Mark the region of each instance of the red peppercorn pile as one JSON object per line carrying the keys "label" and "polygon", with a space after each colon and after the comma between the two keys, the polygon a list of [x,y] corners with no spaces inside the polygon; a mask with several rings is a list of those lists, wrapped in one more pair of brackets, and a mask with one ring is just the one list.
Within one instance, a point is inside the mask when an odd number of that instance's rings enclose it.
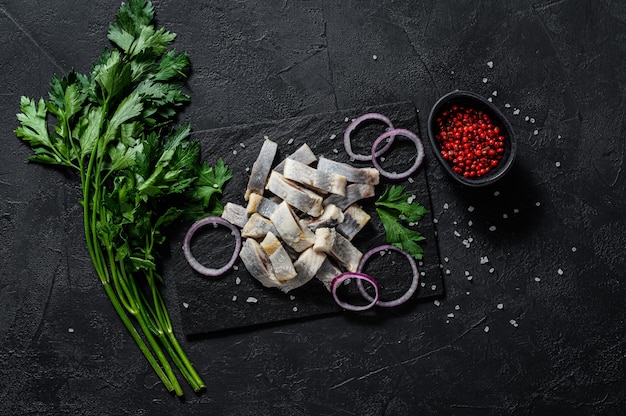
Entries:
{"label": "red peppercorn pile", "polygon": [[454,104],[444,109],[440,116],[436,118],[437,128],[436,139],[442,156],[451,166],[453,171],[466,178],[475,178],[483,176],[497,166],[503,155],[505,138],[501,133],[500,127],[493,123],[490,116],[483,111],[461,105]]}

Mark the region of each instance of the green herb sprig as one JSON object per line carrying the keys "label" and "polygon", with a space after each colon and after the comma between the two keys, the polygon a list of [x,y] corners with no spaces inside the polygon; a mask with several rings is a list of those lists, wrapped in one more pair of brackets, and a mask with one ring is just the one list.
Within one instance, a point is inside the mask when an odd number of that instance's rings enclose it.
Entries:
{"label": "green herb sprig", "polygon": [[154,7],[147,0],[131,0],[120,8],[115,21],[109,25],[108,39],[114,44],[113,50],[105,49],[88,74],[70,73],[52,79],[48,100],[21,97],[19,120],[20,124],[15,133],[34,150],[30,161],[65,167],[78,172],[81,185],[84,229],[87,246],[95,269],[114,308],[140,349],[167,389],[179,396],[184,393],[171,364],[172,362],[195,391],[200,391],[205,385],[177,341],[168,312],[160,291],[163,278],[158,273],[158,249],[165,241],[167,227],[175,221],[222,213],[222,205],[219,199],[224,185],[233,175],[220,158],[214,167],[200,161],[200,145],[189,139],[190,125],[173,126],[176,115],[189,98],[182,90],[189,65],[188,55],[168,49],[176,35],[154,25]]}
{"label": "green herb sprig", "polygon": [[392,244],[407,252],[415,258],[421,260],[423,256],[423,249],[419,243],[426,239],[417,231],[409,228],[403,224],[416,223],[422,219],[428,212],[425,207],[414,201],[414,197],[404,192],[404,186],[394,185],[385,190],[375,203],[376,211],[384,227],[387,241]]}

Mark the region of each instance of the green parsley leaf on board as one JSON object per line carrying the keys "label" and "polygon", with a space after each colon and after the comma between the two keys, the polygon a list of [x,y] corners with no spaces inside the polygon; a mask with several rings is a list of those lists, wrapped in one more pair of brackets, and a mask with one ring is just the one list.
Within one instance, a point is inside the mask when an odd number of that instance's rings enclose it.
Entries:
{"label": "green parsley leaf on board", "polygon": [[375,203],[376,211],[384,227],[387,241],[391,244],[405,251],[418,260],[423,259],[423,249],[419,243],[426,239],[417,231],[409,228],[403,224],[415,223],[421,220],[428,212],[426,208],[420,204],[414,201],[414,197],[404,192],[404,186],[394,185],[385,190]]}
{"label": "green parsley leaf on board", "polygon": [[48,100],[22,97],[17,118],[20,124],[14,133],[34,151],[29,161],[61,166],[76,172],[81,185],[84,230],[87,245],[93,265],[114,308],[135,342],[166,388],[180,397],[183,390],[173,370],[173,364],[194,390],[199,391],[206,387],[174,335],[171,322],[161,291],[163,277],[159,275],[158,247],[165,243],[167,227],[179,220],[193,220],[210,215],[220,215],[223,208],[220,199],[224,185],[233,175],[220,158],[213,167],[200,160],[200,143],[190,140],[190,125],[174,126],[178,110],[190,100],[182,91],[190,64],[187,54],[168,49],[176,35],[155,25],[154,6],[147,0],[131,0],[121,5],[115,21],[110,24],[108,36],[114,47],[103,51],[86,75],[72,71],[62,77],[52,77]]}

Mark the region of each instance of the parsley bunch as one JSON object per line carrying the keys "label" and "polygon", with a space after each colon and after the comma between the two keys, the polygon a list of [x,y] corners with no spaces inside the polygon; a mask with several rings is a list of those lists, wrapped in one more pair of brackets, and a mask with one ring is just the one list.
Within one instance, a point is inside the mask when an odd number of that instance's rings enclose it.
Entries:
{"label": "parsley bunch", "polygon": [[33,149],[31,161],[65,167],[78,172],[82,191],[83,222],[87,246],[96,271],[113,306],[140,349],[169,391],[181,396],[183,392],[170,363],[174,364],[196,392],[204,388],[204,383],[180,346],[173,332],[171,321],[160,290],[163,279],[158,273],[158,249],[165,241],[165,229],[176,220],[219,214],[223,208],[219,200],[224,185],[233,175],[220,159],[213,168],[200,160],[200,145],[189,139],[190,125],[173,126],[178,110],[190,100],[182,91],[189,63],[188,55],[167,49],[177,35],[154,25],[154,7],[147,0],[130,0],[127,5],[123,3],[109,29],[108,38],[114,45],[113,50],[105,49],[87,75],[72,71],[62,77],[52,77],[48,100],[21,97],[16,134]]}
{"label": "parsley bunch", "polygon": [[377,213],[384,227],[386,234],[386,238],[388,242],[407,252],[419,261],[423,256],[423,248],[418,244],[426,239],[417,231],[409,228],[403,223],[411,224],[416,223],[424,217],[428,212],[426,208],[413,200],[415,198],[404,192],[404,186],[394,185],[385,190],[384,192],[375,203]]}

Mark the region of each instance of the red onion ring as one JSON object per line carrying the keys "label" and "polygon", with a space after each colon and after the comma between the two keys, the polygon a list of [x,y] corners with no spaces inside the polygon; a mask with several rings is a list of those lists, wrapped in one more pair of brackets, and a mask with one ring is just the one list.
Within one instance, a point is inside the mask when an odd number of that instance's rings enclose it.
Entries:
{"label": "red onion ring", "polygon": [[[191,267],[196,271],[201,274],[208,277],[215,277],[221,275],[232,268],[236,260],[242,245],[241,236],[239,230],[231,223],[223,218],[214,216],[212,217],[207,217],[197,221],[190,227],[185,236],[183,244],[183,251],[186,258]],[[191,240],[197,231],[199,229],[208,224],[217,224],[222,225],[230,229],[235,238],[235,248],[232,256],[228,263],[218,269],[212,268],[208,268],[198,262],[198,261],[193,255],[190,248]]]}
{"label": "red onion ring", "polygon": [[[417,135],[410,131],[405,129],[393,129],[384,133],[377,138],[372,145],[371,154],[372,163],[382,176],[395,180],[396,179],[405,179],[416,171],[422,163],[425,154],[423,144],[421,140]],[[376,149],[381,142],[382,141],[389,137],[395,137],[397,136],[403,136],[408,138],[415,143],[417,152],[417,156],[414,164],[407,171],[400,173],[391,173],[386,171],[381,167],[376,158],[382,151],[388,149],[388,144],[377,154]]]}
{"label": "red onion ring", "polygon": [[[353,311],[363,311],[369,309],[376,304],[379,298],[379,291],[378,282],[370,276],[366,274],[353,272],[344,272],[337,276],[331,281],[330,288],[334,299],[339,306],[346,310]],[[375,291],[375,295],[373,298],[367,293],[370,303],[365,305],[354,305],[340,300],[337,293],[337,289],[339,285],[349,279],[356,279],[359,285],[359,288],[363,287],[362,281],[366,281],[371,284]]]}
{"label": "red onion ring", "polygon": [[[393,250],[405,256],[410,263],[413,274],[413,279],[409,288],[403,295],[396,299],[391,301],[383,301],[377,300],[375,303],[376,306],[385,307],[393,307],[401,305],[405,302],[416,292],[418,285],[419,275],[416,263],[412,256],[403,250],[395,246],[387,244],[376,247],[366,252],[363,256],[357,269],[357,273],[361,273],[367,260],[374,254],[384,250]],[[361,281],[357,281],[357,285],[361,293],[367,300],[372,301],[379,297],[379,293],[376,293],[374,297],[369,294],[362,285]]]}
{"label": "red onion ring", "polygon": [[[394,127],[390,119],[383,115],[378,113],[367,113],[355,119],[347,128],[344,133],[344,147],[347,153],[352,159],[362,161],[368,161],[372,159],[372,155],[360,155],[353,152],[351,144],[351,133],[363,122],[369,120],[376,120],[381,121],[388,125],[392,131]],[[375,156],[379,156],[386,152],[393,143],[393,136],[389,141]]]}

